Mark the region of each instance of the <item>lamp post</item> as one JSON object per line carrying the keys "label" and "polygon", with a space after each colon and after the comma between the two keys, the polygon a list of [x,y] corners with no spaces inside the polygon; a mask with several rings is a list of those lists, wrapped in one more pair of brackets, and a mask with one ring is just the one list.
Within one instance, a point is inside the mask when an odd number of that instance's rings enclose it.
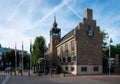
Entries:
{"label": "lamp post", "polygon": [[24,52],[23,47],[23,40],[22,43],[22,61],[21,59],[22,65],[22,70],[21,77],[23,74],[24,65],[23,62],[23,56]]}
{"label": "lamp post", "polygon": [[109,57],[108,61],[109,67],[109,76],[111,73],[111,59],[110,61],[111,55],[111,43],[113,42],[112,39],[113,38],[110,38],[109,43]]}

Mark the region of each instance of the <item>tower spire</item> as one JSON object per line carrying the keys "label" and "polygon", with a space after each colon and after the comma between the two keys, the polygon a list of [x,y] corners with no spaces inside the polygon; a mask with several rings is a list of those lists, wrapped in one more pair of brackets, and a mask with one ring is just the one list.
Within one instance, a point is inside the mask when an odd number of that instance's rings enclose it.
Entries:
{"label": "tower spire", "polygon": [[54,18],[53,27],[57,28],[56,16],[54,16]]}
{"label": "tower spire", "polygon": [[54,14],[54,22],[56,22],[56,16]]}

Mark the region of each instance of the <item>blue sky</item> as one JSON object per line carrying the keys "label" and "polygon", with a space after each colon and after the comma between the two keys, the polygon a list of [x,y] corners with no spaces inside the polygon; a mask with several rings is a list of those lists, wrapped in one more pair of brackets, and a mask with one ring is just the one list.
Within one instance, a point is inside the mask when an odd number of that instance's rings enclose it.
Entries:
{"label": "blue sky", "polygon": [[96,21],[97,19],[97,26],[100,26],[101,30],[106,30],[106,31],[113,40],[113,44],[119,44],[120,42],[120,13],[119,8],[120,10],[120,4],[119,6],[120,1],[118,0],[0,0],[0,43],[1,43],[3,47],[9,47],[14,48],[15,44],[16,41],[17,43],[17,48],[21,50],[22,40],[24,44],[24,49],[29,51],[29,47],[30,39],[31,39],[33,43],[36,36],[38,36],[43,35],[46,39],[48,45],[49,41],[49,32],[52,26],[54,14],[57,18],[58,27],[61,28],[62,32],[62,36],[64,35],[72,29],[76,27],[80,21],[81,23],[84,16],[84,10],[87,8],[92,8],[93,10],[94,15],[93,17]]}

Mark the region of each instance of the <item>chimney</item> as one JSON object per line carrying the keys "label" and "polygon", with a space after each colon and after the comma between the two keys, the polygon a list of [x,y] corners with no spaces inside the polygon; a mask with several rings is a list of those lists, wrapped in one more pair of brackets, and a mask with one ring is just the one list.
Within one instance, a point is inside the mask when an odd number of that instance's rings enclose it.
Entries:
{"label": "chimney", "polygon": [[92,20],[93,18],[93,14],[92,9],[87,8],[85,11],[85,18]]}

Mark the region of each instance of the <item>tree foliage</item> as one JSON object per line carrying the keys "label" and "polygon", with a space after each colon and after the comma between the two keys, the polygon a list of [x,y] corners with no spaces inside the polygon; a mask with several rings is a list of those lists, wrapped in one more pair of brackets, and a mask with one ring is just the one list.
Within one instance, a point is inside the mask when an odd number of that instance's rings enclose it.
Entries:
{"label": "tree foliage", "polygon": [[102,44],[103,48],[106,48],[108,43],[107,42],[107,41],[109,37],[107,31],[106,33],[104,29],[102,32],[101,30],[101,32],[103,36],[103,43]]}
{"label": "tree foliage", "polygon": [[24,55],[23,59],[24,69],[29,69],[30,63],[30,55],[26,55],[28,54]]}
{"label": "tree foliage", "polygon": [[[108,72],[108,65],[109,51],[109,45],[107,45],[108,43],[107,44],[108,38],[109,38],[108,33],[107,34],[104,30],[102,31],[101,31],[103,35],[103,45],[102,43],[103,49],[103,72]],[[115,58],[115,55],[118,54],[119,54],[120,57],[120,44],[116,44],[118,45],[110,45],[111,52],[110,53],[111,55],[110,56],[111,58]]]}
{"label": "tree foliage", "polygon": [[[4,61],[4,65],[7,66],[15,67],[15,50],[13,49],[9,50],[8,50],[4,52],[3,61]],[[17,60],[19,60],[18,55],[18,51],[17,54]],[[17,65],[19,63],[18,61]]]}
{"label": "tree foliage", "polygon": [[102,54],[103,54],[102,58],[103,64],[103,72],[107,72],[108,66],[108,48],[107,43],[108,45],[107,41],[109,37],[108,34],[109,33],[104,32],[106,31],[105,30],[101,31],[101,32],[103,36],[103,41],[102,45],[103,49],[102,48],[103,52]]}
{"label": "tree foliage", "polygon": [[43,36],[39,36],[38,38],[37,36],[33,45],[32,58],[32,65],[37,65],[38,64],[38,60],[39,58],[43,58],[44,57],[45,47],[45,40]]}
{"label": "tree foliage", "polygon": [[[12,66],[10,65],[15,66],[13,64],[15,64],[15,60],[14,62],[15,57],[14,52],[15,54],[14,50],[8,50],[4,52],[4,56],[5,62],[7,66]],[[10,62],[11,64],[9,64]]]}
{"label": "tree foliage", "polygon": [[[102,31],[101,31],[103,35],[103,54],[104,58],[106,55],[108,58],[109,54],[109,45],[107,45],[108,43],[107,44],[108,37],[109,39],[108,32],[107,34],[104,30]],[[116,53],[117,54],[120,54],[120,44],[115,44],[117,45],[110,45],[111,49],[111,57],[114,57]]]}
{"label": "tree foliage", "polygon": [[117,44],[116,47],[116,53],[120,55],[120,44]]}

